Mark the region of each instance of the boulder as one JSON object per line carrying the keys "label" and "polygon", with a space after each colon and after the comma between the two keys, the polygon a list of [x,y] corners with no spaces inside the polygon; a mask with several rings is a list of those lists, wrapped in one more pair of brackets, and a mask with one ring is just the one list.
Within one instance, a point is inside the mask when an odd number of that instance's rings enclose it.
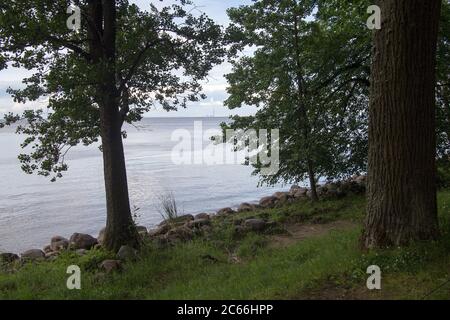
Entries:
{"label": "boulder", "polygon": [[165,220],[160,223],[159,226],[170,225],[182,225],[187,222],[193,220],[194,220],[194,216],[189,214],[185,215],[179,216],[169,220]]}
{"label": "boulder", "polygon": [[138,233],[147,233],[148,231],[146,227],[144,226],[136,226],[136,229]]}
{"label": "boulder", "polygon": [[290,197],[299,198],[307,197],[306,196],[306,194],[308,190],[307,188],[300,187],[296,185],[293,185],[288,193]]}
{"label": "boulder", "polygon": [[52,260],[55,259],[56,259],[56,257],[61,253],[57,251],[52,251],[50,252],[45,254],[45,258],[48,259]]}
{"label": "boulder", "polygon": [[286,192],[277,192],[272,196],[275,197],[277,199],[276,202],[278,204],[284,204],[288,201],[289,197],[289,194]]}
{"label": "boulder", "polygon": [[203,219],[210,219],[210,215],[207,213],[202,213],[195,215],[194,219],[196,220]]}
{"label": "boulder", "polygon": [[273,196],[267,196],[269,197],[264,197],[260,199],[259,204],[261,207],[265,208],[269,208],[273,207],[276,202],[279,199]]}
{"label": "boulder", "polygon": [[172,241],[180,240],[183,241],[187,241],[192,239],[194,235],[193,231],[187,227],[186,226],[182,226],[170,230],[166,235],[167,240]]}
{"label": "boulder", "polygon": [[84,249],[88,250],[95,246],[98,242],[99,241],[95,238],[87,234],[75,233],[70,237],[70,247],[76,250],[77,249]]}
{"label": "boulder", "polygon": [[249,212],[254,210],[255,208],[255,206],[249,203],[242,203],[238,208],[238,212]]}
{"label": "boulder", "polygon": [[133,261],[137,260],[137,251],[133,248],[129,246],[123,245],[123,247],[122,245],[117,253],[117,258],[124,261]]}
{"label": "boulder", "polygon": [[252,231],[259,232],[264,231],[264,230],[266,227],[266,223],[264,220],[260,219],[246,219],[244,223],[244,227]]}
{"label": "boulder", "polygon": [[99,265],[100,269],[104,270],[106,273],[110,273],[114,271],[117,271],[121,269],[121,261],[119,260],[105,260]]}
{"label": "boulder", "polygon": [[46,254],[50,252],[52,252],[51,245],[48,245],[43,248],[44,253],[46,253]]}
{"label": "boulder", "polygon": [[166,224],[154,229],[148,231],[148,236],[153,237],[154,237],[166,234],[171,228],[171,225],[167,224]]}
{"label": "boulder", "polygon": [[12,263],[20,259],[18,255],[13,253],[0,253],[0,264],[6,263],[4,264]]}
{"label": "boulder", "polygon": [[69,240],[63,237],[59,236],[53,236],[51,240],[50,247],[51,251],[59,251],[67,249],[69,246]]}
{"label": "boulder", "polygon": [[188,222],[187,226],[191,228],[199,228],[206,225],[210,225],[211,223],[210,219],[194,219],[196,220],[190,221]]}
{"label": "boulder", "polygon": [[21,254],[21,258],[24,260],[41,260],[45,259],[45,254],[42,250],[38,249],[32,249],[26,251]]}
{"label": "boulder", "polygon": [[236,213],[232,208],[228,207],[227,208],[223,208],[217,211],[217,215],[228,215]]}

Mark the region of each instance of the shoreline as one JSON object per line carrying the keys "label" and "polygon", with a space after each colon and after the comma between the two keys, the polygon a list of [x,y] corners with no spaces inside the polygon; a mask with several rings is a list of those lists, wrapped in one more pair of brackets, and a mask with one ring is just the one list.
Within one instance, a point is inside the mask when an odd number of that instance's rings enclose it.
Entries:
{"label": "shoreline", "polygon": [[[213,213],[207,212],[202,212],[194,214],[183,214],[176,218],[175,228],[168,228],[169,223],[165,220],[163,220],[155,226],[148,226],[137,225],[138,231],[143,238],[148,238],[148,237],[170,242],[171,238],[178,238],[180,235],[176,232],[186,232],[183,228],[208,227],[209,225],[208,221],[215,218],[232,215],[237,213],[250,212],[261,209],[269,209],[282,206],[288,203],[310,200],[310,189],[296,185],[292,185],[289,191],[278,191],[271,195],[249,202],[244,202],[234,206],[226,207],[217,210]],[[104,228],[98,231],[97,238],[89,234],[75,232],[68,238],[58,235],[53,236],[50,240],[50,244],[41,249],[29,249],[19,253],[15,253],[7,251],[0,252],[1,256],[16,260],[43,260],[52,259],[57,256],[63,250],[74,250],[81,255],[85,254],[87,250],[95,248],[101,247]],[[353,188],[359,192],[365,187],[365,176],[355,176],[344,181],[330,182],[317,187],[317,192],[321,198],[337,198],[345,196],[346,190]],[[172,231],[177,228],[181,230]]]}

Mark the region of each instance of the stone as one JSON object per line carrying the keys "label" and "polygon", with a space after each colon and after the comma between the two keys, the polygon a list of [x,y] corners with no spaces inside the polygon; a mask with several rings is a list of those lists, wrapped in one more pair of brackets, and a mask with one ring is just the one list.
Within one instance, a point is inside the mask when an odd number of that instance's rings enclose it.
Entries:
{"label": "stone", "polygon": [[303,199],[307,197],[306,195],[308,191],[309,190],[305,188],[301,188],[296,190],[292,193],[291,192],[292,197],[296,199]]}
{"label": "stone", "polygon": [[137,253],[135,249],[129,246],[125,245],[122,245],[116,255],[118,259],[125,261],[133,261],[137,260]]}
{"label": "stone", "polygon": [[169,220],[165,220],[159,224],[159,226],[163,226],[168,224],[177,225],[181,225],[189,221],[194,220],[194,216],[189,214],[185,215],[179,216]]}
{"label": "stone", "polygon": [[115,271],[119,271],[121,268],[121,261],[119,260],[112,260],[108,259],[110,260],[105,260],[99,265],[100,269],[104,270],[106,273],[110,273]]}
{"label": "stone", "polygon": [[53,236],[51,240],[50,247],[51,251],[59,251],[67,249],[69,246],[69,240],[63,237],[59,236]]}
{"label": "stone", "polygon": [[146,227],[144,226],[136,226],[136,229],[138,233],[146,233],[148,232]]}
{"label": "stone", "polygon": [[254,218],[256,219],[249,219],[245,220],[244,225],[244,227],[252,231],[259,232],[264,231],[264,230],[266,227],[266,223],[264,220]]}
{"label": "stone", "polygon": [[236,213],[232,208],[228,207],[224,208],[223,208],[217,211],[217,215],[228,215]]}
{"label": "stone", "polygon": [[269,197],[264,197],[260,199],[259,204],[261,207],[265,208],[269,208],[273,207],[276,202],[279,199],[273,196],[267,196]]}
{"label": "stone", "polygon": [[178,240],[187,241],[192,239],[194,234],[192,230],[185,226],[181,226],[170,230],[167,234],[166,237],[169,241],[174,241]]}
{"label": "stone", "polygon": [[53,251],[51,248],[51,245],[48,245],[43,248],[44,253],[46,253],[46,254]]}
{"label": "stone", "polygon": [[287,192],[276,192],[273,196],[277,199],[276,202],[278,204],[283,204],[287,202],[289,198],[289,196]]}
{"label": "stone", "polygon": [[196,220],[190,221],[188,222],[187,226],[191,228],[199,228],[206,225],[210,225],[211,223],[210,219],[194,219]]}
{"label": "stone", "polygon": [[46,259],[52,259],[52,260],[56,258],[60,253],[57,251],[51,251],[53,252],[46,253],[45,256]]}
{"label": "stone", "polygon": [[166,234],[171,228],[171,225],[167,224],[166,224],[154,229],[148,231],[148,236],[150,237],[154,237]]}
{"label": "stone", "polygon": [[18,255],[13,253],[0,253],[0,263],[12,263],[20,259]]}
{"label": "stone", "polygon": [[242,203],[238,208],[238,212],[249,212],[254,210],[255,209],[254,205],[253,205],[249,203]]}
{"label": "stone", "polygon": [[307,188],[303,188],[296,185],[294,185],[290,188],[289,195],[292,197],[297,198],[301,198],[306,197],[306,194],[308,190]]}
{"label": "stone", "polygon": [[88,250],[95,246],[98,242],[99,241],[95,238],[87,234],[75,233],[70,237],[70,247],[76,250],[77,249],[84,249]]}
{"label": "stone", "polygon": [[24,260],[41,260],[45,259],[45,254],[42,250],[38,249],[32,249],[26,251],[21,254],[21,258]]}
{"label": "stone", "polygon": [[210,219],[210,215],[207,213],[201,213],[196,215],[195,214],[194,220],[205,219]]}

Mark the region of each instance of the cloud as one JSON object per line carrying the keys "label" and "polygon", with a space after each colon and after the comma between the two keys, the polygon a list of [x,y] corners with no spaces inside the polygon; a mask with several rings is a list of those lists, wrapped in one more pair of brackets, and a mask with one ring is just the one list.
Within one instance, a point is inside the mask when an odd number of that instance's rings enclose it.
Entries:
{"label": "cloud", "polygon": [[[238,110],[231,111],[222,105],[227,96],[226,90],[227,82],[224,75],[231,71],[231,65],[228,63],[224,63],[212,69],[207,80],[203,82],[203,92],[208,96],[207,100],[202,101],[195,103],[191,103],[187,109],[180,110],[176,112],[167,113],[166,111],[155,108],[144,116],[164,116],[177,117],[194,116],[198,117],[207,116],[228,116],[234,114],[244,115],[254,113],[255,109],[250,107],[245,107]],[[13,112],[20,113],[27,109],[34,109],[45,108],[47,104],[47,100],[42,100],[25,104],[14,103],[10,95],[5,92],[8,87],[17,88],[23,88],[22,79],[31,75],[32,71],[21,69],[10,68],[0,71],[0,115],[9,112]],[[193,0],[196,8],[193,12],[204,12],[217,23],[227,27],[229,21],[226,11],[228,8],[251,4],[253,0]],[[132,0],[129,2],[137,4],[141,9],[150,9],[148,0]],[[158,7],[165,6],[180,2],[173,0],[154,1],[153,3]]]}

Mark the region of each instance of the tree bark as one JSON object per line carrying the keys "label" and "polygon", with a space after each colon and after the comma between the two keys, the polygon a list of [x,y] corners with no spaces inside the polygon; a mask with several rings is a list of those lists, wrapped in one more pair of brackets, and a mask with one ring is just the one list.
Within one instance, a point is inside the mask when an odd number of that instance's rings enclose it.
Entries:
{"label": "tree bark", "polygon": [[104,242],[105,249],[116,251],[123,245],[129,245],[136,248],[140,245],[139,238],[131,214],[127,181],[126,167],[122,136],[122,130],[123,118],[120,112],[119,105],[120,95],[117,88],[116,63],[116,9],[114,0],[93,0],[89,8],[91,21],[89,25],[90,47],[92,62],[97,68],[101,80],[97,87],[97,99],[100,111],[100,128],[101,132],[107,212],[107,218]]}
{"label": "tree bark", "polygon": [[311,199],[314,203],[315,202],[319,200],[317,192],[317,186],[316,182],[315,175],[312,163],[309,159],[308,161],[308,173],[310,185],[311,193]]}
{"label": "tree bark", "polygon": [[438,236],[436,185],[435,89],[436,49],[441,0],[379,0],[382,17],[382,29],[374,32],[374,50],[372,70],[369,116],[368,198],[367,215],[362,240],[363,247],[378,247],[408,245],[411,241],[434,239]]}

